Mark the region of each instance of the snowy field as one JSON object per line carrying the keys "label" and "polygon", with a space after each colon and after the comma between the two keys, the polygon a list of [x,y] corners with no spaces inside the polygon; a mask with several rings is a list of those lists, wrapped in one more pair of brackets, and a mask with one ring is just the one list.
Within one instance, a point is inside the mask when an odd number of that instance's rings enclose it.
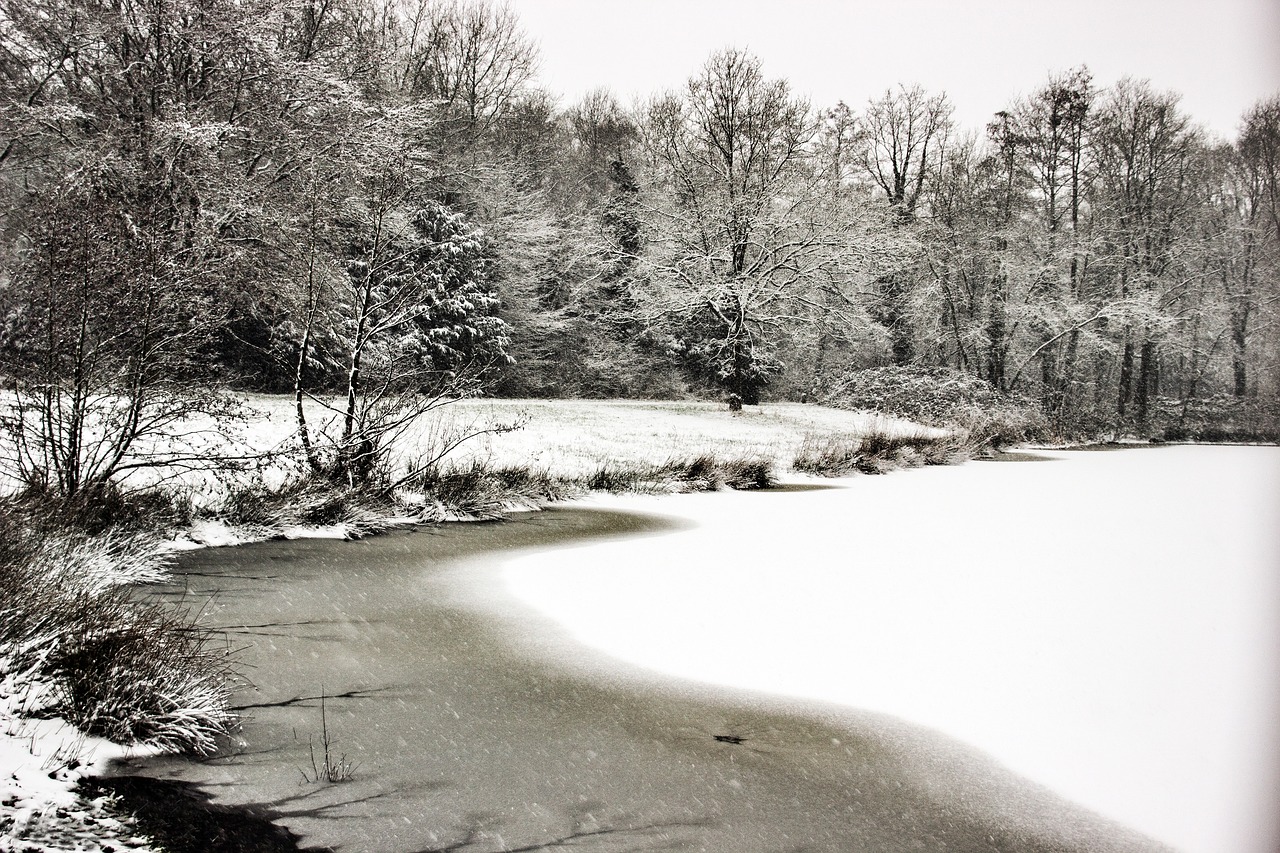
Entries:
{"label": "snowy field", "polygon": [[811,698],[893,715],[978,746],[1017,772],[1092,809],[1189,853],[1267,853],[1280,848],[1277,823],[1280,698],[1280,448],[1171,447],[1110,452],[1041,452],[1050,462],[971,463],[838,481],[839,490],[592,499],[593,504],[675,516],[697,526],[670,534],[521,556],[502,569],[509,590],[568,630],[574,640],[631,664],[698,681]]}
{"label": "snowy field", "polygon": [[[590,473],[604,464],[662,463],[671,459],[712,452],[727,457],[761,455],[789,462],[807,434],[861,433],[873,428],[894,432],[942,432],[875,413],[848,411],[806,404],[778,403],[747,407],[740,413],[731,413],[723,403],[698,401],[514,400],[470,399],[450,403],[426,415],[406,433],[400,455],[411,458],[431,451],[449,438],[504,424],[519,424],[519,429],[501,434],[481,435],[459,447],[448,459],[460,465],[476,459],[497,467],[508,465],[545,469],[555,476],[572,477]],[[292,402],[288,397],[250,396],[248,402],[254,412],[248,432],[255,447],[276,447],[288,439],[294,426]],[[325,412],[315,404],[308,417],[319,423]]]}
{"label": "snowy field", "polygon": [[[861,434],[872,428],[888,432],[939,434],[943,432],[884,415],[793,403],[764,404],[732,414],[723,403],[698,401],[508,400],[470,399],[446,403],[422,416],[408,428],[391,453],[393,468],[434,456],[459,436],[481,433],[449,453],[444,464],[464,466],[474,461],[500,466],[526,466],[568,479],[590,474],[603,465],[656,464],[712,452],[725,458],[759,456],[777,459],[785,471],[806,435]],[[242,421],[227,428],[228,439],[212,441],[212,423],[185,423],[182,431],[200,434],[211,452],[237,456],[274,453],[296,446],[294,399],[284,395],[247,394]],[[135,487],[164,482],[170,487],[190,488],[197,504],[215,503],[222,489],[213,473],[142,469],[133,473],[128,485]],[[270,458],[251,470],[267,484],[277,484],[290,471],[301,470],[300,458],[287,456]],[[336,432],[338,420],[332,410],[313,400],[306,407],[310,427]],[[15,490],[19,484],[0,467],[0,490]],[[518,429],[495,434],[486,432],[499,425],[518,425]],[[162,443],[145,443],[144,450],[166,450]]]}

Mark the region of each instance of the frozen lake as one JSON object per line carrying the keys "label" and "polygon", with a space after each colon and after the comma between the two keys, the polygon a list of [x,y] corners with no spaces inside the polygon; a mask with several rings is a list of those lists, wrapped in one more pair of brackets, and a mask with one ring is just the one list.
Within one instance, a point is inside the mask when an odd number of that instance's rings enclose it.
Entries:
{"label": "frozen lake", "polygon": [[[1053,453],[1052,461],[979,463],[760,492],[599,499],[489,524],[452,524],[352,541],[300,540],[186,552],[171,590],[230,632],[249,683],[236,699],[245,719],[239,742],[211,760],[157,759],[130,763],[117,772],[195,786],[219,804],[243,805],[300,835],[308,848],[395,853],[529,849],[733,851],[737,853],[976,850],[1004,853],[1154,853],[1170,846],[1194,853],[1272,853],[1277,704],[1276,448],[1164,448],[1104,453]],[[305,782],[321,724],[321,694],[337,752],[357,765],[352,781],[330,785]]]}
{"label": "frozen lake", "polygon": [[559,625],[563,633],[548,654],[571,654],[575,642],[627,663],[686,679],[824,701],[901,718],[975,746],[1016,772],[1086,807],[1189,853],[1267,853],[1280,848],[1277,827],[1280,681],[1280,448],[1166,447],[1100,452],[1043,452],[1041,462],[980,462],[838,481],[838,487],[780,495],[740,493],[595,500],[600,507],[668,514],[695,525],[668,534],[525,554],[505,564],[501,575],[510,591]]}

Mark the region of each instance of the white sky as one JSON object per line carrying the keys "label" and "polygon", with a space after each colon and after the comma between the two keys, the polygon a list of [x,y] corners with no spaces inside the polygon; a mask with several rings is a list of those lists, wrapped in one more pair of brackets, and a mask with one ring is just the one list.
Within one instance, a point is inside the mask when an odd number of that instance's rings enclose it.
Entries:
{"label": "white sky", "polygon": [[1050,75],[1085,63],[1101,87],[1125,75],[1149,79],[1157,89],[1179,91],[1191,116],[1222,137],[1233,138],[1242,112],[1261,98],[1280,92],[1280,0],[791,0],[509,0],[531,38],[542,46],[541,84],[570,104],[590,89],[606,84],[625,104],[631,97],[681,85],[712,51],[729,45],[749,49],[761,59],[767,76],[788,78],[794,89],[822,108],[843,100],[856,108],[895,84],[918,82],[931,91],[947,91],[962,127],[977,131],[1015,96],[1035,91]]}

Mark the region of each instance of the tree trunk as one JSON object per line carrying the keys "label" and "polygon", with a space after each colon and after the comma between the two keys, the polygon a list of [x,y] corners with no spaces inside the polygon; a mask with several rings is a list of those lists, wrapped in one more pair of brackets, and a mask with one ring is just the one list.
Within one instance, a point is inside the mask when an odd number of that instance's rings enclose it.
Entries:
{"label": "tree trunk", "polygon": [[892,356],[895,364],[902,366],[909,365],[914,359],[914,344],[912,332],[907,316],[905,293],[899,275],[893,274],[882,279],[882,298],[881,321],[889,333]]}
{"label": "tree trunk", "polygon": [[1233,393],[1235,397],[1240,398],[1246,397],[1248,393],[1246,351],[1247,340],[1246,335],[1247,330],[1246,326],[1247,320],[1240,311],[1232,311],[1231,335],[1233,344],[1232,361],[1233,383]]}
{"label": "tree trunk", "polygon": [[1131,329],[1126,326],[1123,335],[1123,346],[1119,374],[1117,401],[1116,413],[1122,422],[1126,416],[1128,404],[1132,398],[1132,388],[1134,357],[1134,348]]}
{"label": "tree trunk", "polygon": [[986,329],[988,340],[988,381],[1000,390],[1005,390],[1005,371],[1008,346],[1005,301],[1005,282],[1003,270],[997,270],[990,280],[990,296]]}
{"label": "tree trunk", "polygon": [[1041,367],[1042,399],[1042,405],[1044,413],[1052,420],[1056,420],[1061,412],[1063,398],[1056,345],[1048,345],[1042,352],[1040,358]]}
{"label": "tree trunk", "polygon": [[1150,406],[1159,392],[1159,359],[1156,343],[1148,337],[1143,340],[1140,348],[1139,371],[1136,398],[1136,420],[1139,425],[1145,427],[1148,421]]}
{"label": "tree trunk", "polygon": [[304,374],[306,358],[312,330],[310,320],[307,321],[303,335],[295,368],[293,391],[294,395],[296,421],[299,435],[309,467],[313,473],[318,473],[321,467],[312,443],[304,407]]}
{"label": "tree trunk", "polygon": [[1079,330],[1073,330],[1068,336],[1062,368],[1059,378],[1058,405],[1055,424],[1060,433],[1064,431],[1068,418],[1074,419],[1079,403],[1077,398],[1075,377],[1079,346]]}

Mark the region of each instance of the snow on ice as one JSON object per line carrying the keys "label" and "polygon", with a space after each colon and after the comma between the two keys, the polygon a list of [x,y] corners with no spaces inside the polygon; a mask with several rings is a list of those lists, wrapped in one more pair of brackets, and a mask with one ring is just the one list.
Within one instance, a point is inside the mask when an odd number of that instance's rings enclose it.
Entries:
{"label": "snow on ice", "polygon": [[1268,853],[1275,848],[1280,667],[1280,592],[1277,588],[1280,448],[1170,447],[1101,453],[1042,452],[1047,461],[966,464],[839,481],[839,490],[594,499],[596,505],[673,515],[697,523],[691,530],[519,557],[506,565],[502,576],[517,597],[562,625],[577,641],[633,664],[698,681],[821,700],[888,714],[938,730],[978,747],[1035,782],[1189,853]]}

